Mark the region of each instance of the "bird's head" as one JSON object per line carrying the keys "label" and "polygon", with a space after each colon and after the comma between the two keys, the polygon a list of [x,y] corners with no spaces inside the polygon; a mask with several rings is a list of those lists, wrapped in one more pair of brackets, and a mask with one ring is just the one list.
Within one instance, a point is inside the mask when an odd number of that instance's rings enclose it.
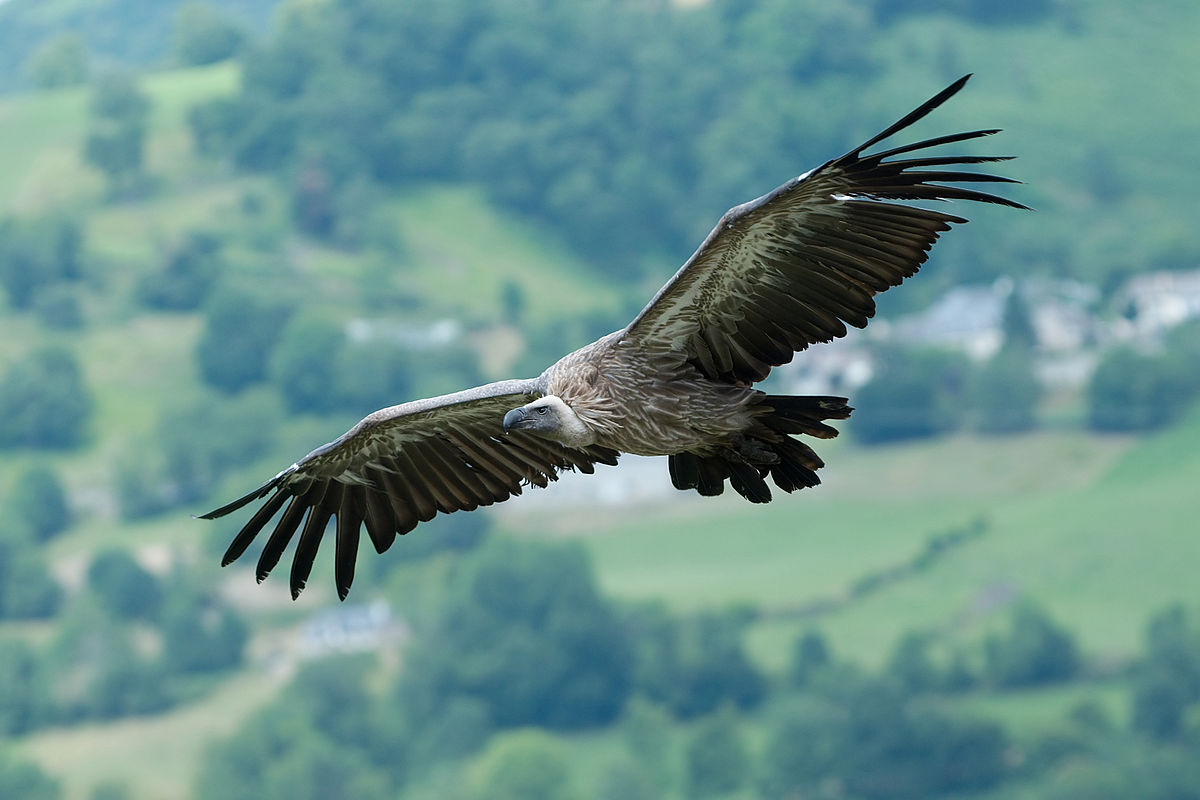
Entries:
{"label": "bird's head", "polygon": [[576,413],[570,406],[559,397],[554,395],[547,395],[525,405],[508,411],[503,418],[504,431],[524,430],[544,438],[550,439],[571,447],[583,447],[596,443],[596,433]]}

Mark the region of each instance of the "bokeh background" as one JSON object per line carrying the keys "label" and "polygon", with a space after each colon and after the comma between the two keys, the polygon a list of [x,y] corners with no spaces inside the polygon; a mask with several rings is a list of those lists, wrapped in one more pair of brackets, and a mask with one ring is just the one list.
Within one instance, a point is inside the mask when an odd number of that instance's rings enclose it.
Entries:
{"label": "bokeh background", "polygon": [[[10,0],[0,5],[0,790],[3,798],[386,798],[493,799],[784,798],[1176,799],[1200,797],[1200,407],[1200,259],[1194,186],[1200,173],[1200,6],[1192,2],[692,0],[245,0]],[[820,443],[825,485],[760,506],[672,491],[664,462],[636,459],[585,480],[575,475],[492,510],[441,518],[400,540],[381,558],[364,550],[352,596],[339,605],[326,557],[295,604],[278,576],[257,586],[249,566],[217,567],[238,521],[194,521],[378,407],[503,377],[534,375],[564,352],[626,323],[728,208],[850,148],[968,71],[976,78],[911,136],[1001,127],[969,152],[1020,156],[997,169],[1025,181],[1008,193],[1037,211],[971,207],[916,279],[885,296],[870,329],[806,353],[771,377],[773,391],[848,394],[857,410],[836,441]]]}

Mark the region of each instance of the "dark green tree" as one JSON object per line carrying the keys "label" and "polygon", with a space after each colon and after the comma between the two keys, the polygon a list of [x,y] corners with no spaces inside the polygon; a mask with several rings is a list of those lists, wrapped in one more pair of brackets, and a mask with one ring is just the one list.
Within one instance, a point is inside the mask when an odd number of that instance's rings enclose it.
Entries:
{"label": "dark green tree", "polygon": [[704,798],[727,794],[736,791],[747,781],[750,767],[750,757],[746,744],[738,727],[736,717],[730,710],[726,709],[713,715],[702,722],[688,742],[685,753],[687,796],[693,798]]}
{"label": "dark green tree", "polygon": [[157,578],[145,569],[125,549],[110,549],[98,553],[92,560],[87,573],[87,585],[103,607],[120,619],[157,619],[162,601],[162,589]]}
{"label": "dark green tree", "polygon": [[1167,357],[1184,382],[1185,390],[1193,396],[1200,391],[1200,376],[1193,367],[1200,358],[1200,319],[1192,319],[1179,325],[1167,333],[1164,344],[1164,350]]}
{"label": "dark green tree", "polygon": [[61,449],[75,448],[83,441],[93,408],[93,400],[77,361],[70,351],[56,347],[42,347],[11,365],[0,381],[0,447],[16,446]]}
{"label": "dark green tree", "polygon": [[651,704],[642,697],[636,696],[628,703],[622,723],[622,736],[627,751],[637,771],[650,781],[654,796],[660,796],[666,793],[675,781],[673,734],[673,721],[665,709],[658,705]]}
{"label": "dark green tree", "polygon": [[50,574],[45,556],[24,520],[5,518],[0,533],[0,617],[15,619],[41,619],[53,616],[58,609],[62,598],[62,589]]}
{"label": "dark green tree", "polygon": [[838,681],[822,698],[808,697],[780,709],[768,733],[760,791],[767,797],[817,796],[822,786],[839,785],[847,796],[872,800],[914,800],[953,793],[979,792],[996,785],[1005,777],[1006,737],[996,724],[952,717],[908,704],[904,695],[892,682],[859,679]]}
{"label": "dark green tree", "polygon": [[22,520],[34,538],[40,541],[48,540],[62,531],[70,524],[71,516],[67,503],[66,494],[56,472],[48,466],[33,466],[21,472],[8,492],[6,513]]}
{"label": "dark green tree", "polygon": [[30,309],[47,289],[68,282],[77,280],[82,276],[81,247],[83,236],[81,227],[75,220],[59,215],[48,215],[25,220],[10,218],[0,220],[0,281],[12,306],[19,309]]}
{"label": "dark green tree", "polygon": [[320,800],[333,797],[351,797],[366,800],[391,800],[395,795],[384,776],[367,762],[361,753],[340,744],[333,740],[304,737],[278,757],[264,764],[261,794],[255,795],[266,800]]}
{"label": "dark green tree", "polygon": [[504,319],[510,323],[517,324],[523,319],[527,305],[527,298],[522,285],[512,280],[506,280],[501,287],[500,303]]}
{"label": "dark green tree", "polygon": [[569,763],[560,742],[540,731],[530,730],[515,733],[496,739],[481,758],[480,774],[470,795],[471,800],[575,800],[578,796],[573,789]]}
{"label": "dark green tree", "polygon": [[238,25],[226,18],[209,4],[195,0],[189,0],[180,5],[175,12],[172,34],[173,49],[178,62],[186,66],[204,65],[224,60],[236,56],[246,43],[246,34]]}
{"label": "dark green tree", "polygon": [[766,681],[761,672],[747,656],[743,643],[743,634],[748,620],[738,611],[724,613],[704,613],[685,623],[682,640],[685,669],[680,677],[681,691],[675,711],[685,717],[708,713],[727,702],[739,708],[749,709],[758,705],[766,691]]}
{"label": "dark green tree", "polygon": [[986,661],[985,670],[992,684],[1001,687],[1017,687],[1059,682],[1074,677],[1080,666],[1080,657],[1075,643],[1069,632],[1057,624],[1036,604],[1024,602],[1013,611],[1010,628],[1007,634],[997,634],[988,638],[985,649]]}
{"label": "dark green tree", "polygon": [[249,113],[244,102],[236,98],[222,97],[196,104],[190,108],[187,114],[187,122],[195,150],[200,154],[206,156],[219,156],[228,152],[237,133],[243,126]]}
{"label": "dark green tree", "polygon": [[233,736],[209,749],[192,795],[199,800],[255,800],[265,798],[380,797],[395,797],[406,772],[409,746],[417,737],[409,733],[404,710],[385,703],[367,687],[377,664],[370,657],[336,657],[306,664],[278,700],[248,720]]}
{"label": "dark green tree", "polygon": [[691,718],[711,713],[727,703],[744,710],[756,706],[766,693],[765,677],[748,657],[741,641],[748,618],[740,611],[704,612],[692,617],[675,618],[660,606],[648,606],[636,611],[627,622],[636,647],[636,682],[639,690],[654,702],[660,703],[681,718]]}
{"label": "dark green tree", "polygon": [[1137,671],[1134,684],[1132,723],[1134,729],[1157,739],[1166,740],[1177,739],[1184,731],[1184,721],[1190,707],[1200,701],[1200,627],[1194,625],[1186,611],[1180,606],[1174,606],[1154,616],[1146,627],[1145,656]]}
{"label": "dark green tree", "polygon": [[1043,391],[1035,373],[1031,351],[1019,348],[1004,348],[976,372],[970,384],[971,405],[977,431],[992,434],[1004,434],[1027,431],[1033,428],[1036,422],[1036,409]]}
{"label": "dark green tree", "polygon": [[84,322],[78,289],[70,284],[60,283],[46,286],[39,291],[34,299],[32,310],[38,320],[48,328],[63,331],[72,331],[80,329]]}
{"label": "dark green tree", "polygon": [[613,609],[599,592],[584,550],[575,546],[506,540],[490,540],[464,558],[452,578],[444,604],[431,629],[411,649],[399,689],[402,704],[414,710],[419,720],[436,718],[451,696],[467,696],[485,704],[492,722],[500,727],[535,725],[560,729],[576,729],[605,724],[615,719],[630,691],[631,669],[630,645]]}
{"label": "dark green tree", "polygon": [[1098,365],[1087,388],[1088,426],[1098,432],[1128,432],[1152,430],[1166,426],[1177,420],[1190,407],[1198,393],[1194,366],[1186,356],[1174,358],[1166,354],[1143,354],[1127,348],[1117,348],[1105,355]]}
{"label": "dark green tree", "polygon": [[221,253],[222,242],[218,235],[205,231],[192,231],[168,255],[162,268],[145,276],[138,282],[138,297],[147,307],[164,310],[183,311],[196,309],[203,304],[225,266]]}
{"label": "dark green tree", "polygon": [[116,623],[105,610],[94,604],[74,604],[56,630],[56,635],[47,652],[46,661],[57,721],[68,722],[84,719],[111,719],[127,715],[152,713],[167,708],[173,699],[168,687],[167,677],[160,664],[139,652],[127,627]]}
{"label": "dark green tree", "polygon": [[278,300],[240,290],[218,288],[205,305],[203,330],[197,343],[196,356],[202,377],[209,385],[228,393],[234,393],[266,377],[270,355],[290,314],[290,308]]}
{"label": "dark green tree", "polygon": [[941,677],[928,652],[929,640],[927,635],[910,631],[898,640],[889,658],[884,671],[887,676],[897,681],[908,693],[913,694],[931,691],[942,684]]}
{"label": "dark green tree", "polygon": [[1131,725],[1134,729],[1155,739],[1164,740],[1178,739],[1183,731],[1185,712],[1192,699],[1181,684],[1167,671],[1159,669],[1149,669],[1140,675],[1133,692]]}
{"label": "dark green tree", "polygon": [[115,190],[127,188],[142,171],[145,139],[151,103],[131,75],[119,72],[109,72],[100,76],[94,86],[91,106],[92,118],[84,146],[84,159],[108,176],[111,187]]}
{"label": "dark green tree", "polygon": [[0,752],[0,797],[17,798],[24,800],[58,800],[63,796],[59,782],[44,773],[39,766],[29,762],[16,760],[8,751]]}
{"label": "dark green tree", "polygon": [[87,80],[89,59],[86,47],[80,36],[74,33],[61,33],[44,42],[32,55],[26,68],[33,85],[38,88],[49,89],[83,84]]}
{"label": "dark green tree", "polygon": [[336,194],[338,187],[337,176],[325,160],[311,155],[298,169],[292,183],[292,218],[301,231],[315,237],[322,238],[329,237],[334,231],[338,221]]}
{"label": "dark green tree", "polygon": [[1020,290],[1014,288],[1007,298],[1002,319],[1002,327],[1004,336],[1003,349],[1008,350],[1016,349],[1027,353],[1037,345],[1037,335],[1029,308]]}
{"label": "dark green tree", "polygon": [[[327,412],[339,407],[340,384],[335,373],[345,342],[345,336],[340,326],[327,317],[302,313],[293,317],[285,327],[271,356],[270,377],[279,388],[291,413],[308,412]],[[370,371],[377,369],[377,365],[371,364]]]}
{"label": "dark green tree", "polygon": [[875,376],[856,393],[854,433],[864,443],[877,444],[938,435],[956,429],[963,414],[963,396],[967,379],[968,365],[964,356],[946,351],[926,350],[893,350],[879,358]]}
{"label": "dark green tree", "polygon": [[193,673],[220,671],[234,667],[241,663],[248,632],[246,624],[234,609],[215,598],[192,590],[185,586],[176,586],[166,599],[162,616],[165,662],[172,671]]}
{"label": "dark green tree", "polygon": [[[380,340],[349,342],[339,353],[334,380],[342,408],[361,415],[416,397],[414,367],[417,357],[412,351],[392,342]],[[452,359],[443,360],[440,353],[439,357],[426,360],[429,365],[442,365],[443,369],[456,370]],[[463,375],[462,385],[470,385],[474,364]]]}
{"label": "dark green tree", "polygon": [[816,674],[828,667],[832,660],[832,654],[825,636],[816,630],[809,630],[800,636],[794,644],[790,674],[792,685],[798,688],[805,688],[810,684]]}
{"label": "dark green tree", "polygon": [[838,774],[842,757],[842,739],[847,720],[831,703],[808,696],[791,700],[773,710],[769,724],[762,760],[759,788],[762,797],[804,796],[804,790]]}
{"label": "dark green tree", "polygon": [[[488,704],[473,697],[457,695],[449,698],[442,706],[436,716],[421,726],[419,736],[412,742],[409,760],[414,772],[473,754],[485,746],[493,731]],[[387,759],[395,765],[396,756],[394,751]]]}
{"label": "dark green tree", "polygon": [[40,654],[26,641],[19,639],[8,639],[0,642],[0,734],[7,736],[19,736],[34,729],[46,721],[49,708],[49,696]]}

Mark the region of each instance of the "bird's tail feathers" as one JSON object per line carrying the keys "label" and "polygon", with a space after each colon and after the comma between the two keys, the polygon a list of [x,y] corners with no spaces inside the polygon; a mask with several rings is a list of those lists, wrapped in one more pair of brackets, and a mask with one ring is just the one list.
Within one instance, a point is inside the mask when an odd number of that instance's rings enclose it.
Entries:
{"label": "bird's tail feathers", "polygon": [[826,419],[847,419],[852,411],[845,398],[825,396],[797,396],[767,395],[759,403],[767,409],[759,418],[759,435],[750,430],[745,442],[724,452],[706,456],[687,452],[669,456],[669,467],[673,485],[680,490],[695,489],[700,495],[713,496],[723,494],[726,479],[736,491],[751,502],[763,503],[771,501],[771,492],[765,479],[769,476],[776,486],[786,492],[818,485],[821,480],[815,472],[825,464],[808,445],[793,437],[798,434],[824,439],[836,437],[839,431],[825,423]]}

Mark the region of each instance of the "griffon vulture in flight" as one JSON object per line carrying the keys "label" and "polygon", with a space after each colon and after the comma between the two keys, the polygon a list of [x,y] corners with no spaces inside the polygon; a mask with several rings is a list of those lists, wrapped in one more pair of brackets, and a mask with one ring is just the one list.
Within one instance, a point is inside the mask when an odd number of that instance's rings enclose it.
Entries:
{"label": "griffon vulture in flight", "polygon": [[873,297],[916,273],[938,236],[963,217],[895,201],[969,200],[1025,208],[1010,199],[946,183],[1015,182],[1003,177],[958,170],[960,165],[999,161],[1007,157],[927,155],[929,148],[988,136],[994,129],[944,135],[870,154],[863,152],[924,117],[961,89],[966,75],[859,147],[783,184],[764,196],[729,210],[686,263],[627,326],[563,357],[534,379],[502,381],[439,397],[414,401],[373,412],[336,440],[318,448],[246,495],[202,517],[219,518],[258,500],[263,502],[230,544],[222,565],[235,561],[278,514],[257,563],[257,580],[265,579],[299,529],[290,577],[293,598],[303,589],[330,519],[335,518],[335,582],[342,599],[352,584],[361,529],[381,554],[396,538],[438,514],[484,507],[520,494],[525,483],[544,487],[564,469],[593,473],[595,463],[615,465],[620,453],[667,456],[673,486],[705,495],[721,495],[727,482],[751,503],[771,501],[767,478],[785,492],[817,485],[821,460],[799,435],[822,439],[838,435],[826,422],[850,416],[846,398],[767,395],[752,386],[809,345],[845,335],[847,323],[862,329],[876,310]]}

